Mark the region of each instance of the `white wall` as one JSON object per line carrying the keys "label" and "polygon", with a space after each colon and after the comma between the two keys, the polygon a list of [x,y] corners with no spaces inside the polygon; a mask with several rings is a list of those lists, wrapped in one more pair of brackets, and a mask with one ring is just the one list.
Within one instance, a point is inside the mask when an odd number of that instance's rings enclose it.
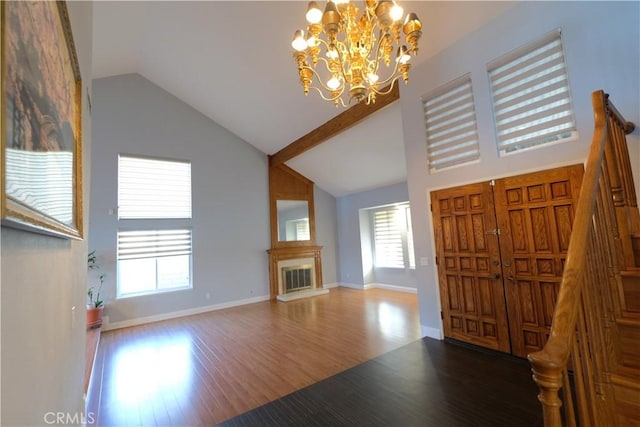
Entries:
{"label": "white wall", "polygon": [[375,269],[369,255],[371,246],[369,237],[371,230],[367,215],[360,210],[384,205],[408,201],[408,194],[407,185],[405,182],[337,198],[338,226],[339,283],[354,285],[360,287],[372,283],[377,283],[402,287],[415,288],[416,284],[414,270],[392,269]]}
{"label": "white wall", "polygon": [[[1,235],[1,328],[2,346],[1,350],[2,372],[1,385],[2,407],[0,424],[7,426],[33,426],[45,424],[45,415],[49,412],[60,412],[80,421],[84,411],[85,315],[86,264],[87,248],[86,239],[82,241],[54,238],[2,227]],[[83,139],[85,234],[87,229],[91,139],[91,121],[85,101],[87,92],[91,91],[92,2],[67,2],[82,76],[83,122]]]}
{"label": "white wall", "polygon": [[[416,258],[428,257],[430,265],[417,267],[417,277],[421,323],[426,333],[437,338],[441,330],[439,294],[434,259],[432,223],[428,202],[430,191],[530,171],[583,162],[586,157],[593,130],[591,91],[605,89],[618,108],[628,119],[638,123],[640,114],[639,99],[640,29],[640,2],[522,2],[510,9],[506,13],[411,71],[409,86],[401,85],[401,99],[408,177]],[[579,136],[579,140],[499,158],[496,151],[486,64],[506,53],[536,39],[558,27],[563,30],[563,40]],[[421,96],[466,73],[471,73],[481,148],[481,162],[430,175],[428,172]],[[640,161],[637,129],[631,144],[636,180],[640,174]]]}
{"label": "white wall", "polygon": [[[212,306],[263,299],[269,296],[267,250],[270,245],[267,156],[141,76],[132,74],[94,80],[93,116],[92,191],[89,248],[96,251],[106,277],[103,293],[106,299],[105,313],[111,325],[122,325],[144,319],[161,317],[173,312],[187,312]],[[118,228],[117,216],[109,213],[117,204],[117,161],[119,153],[136,154],[190,160],[192,165],[193,235],[193,289],[146,296],[116,299],[116,235]]]}

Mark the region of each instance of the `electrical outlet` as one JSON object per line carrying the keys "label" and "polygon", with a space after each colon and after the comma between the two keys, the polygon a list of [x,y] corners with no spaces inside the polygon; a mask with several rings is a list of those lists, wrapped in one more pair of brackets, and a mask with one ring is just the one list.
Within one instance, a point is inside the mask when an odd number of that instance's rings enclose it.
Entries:
{"label": "electrical outlet", "polygon": [[210,300],[211,296],[209,292],[208,291],[205,295],[206,300]]}
{"label": "electrical outlet", "polygon": [[420,265],[423,266],[427,266],[429,265],[429,261],[428,257],[421,257],[420,260]]}

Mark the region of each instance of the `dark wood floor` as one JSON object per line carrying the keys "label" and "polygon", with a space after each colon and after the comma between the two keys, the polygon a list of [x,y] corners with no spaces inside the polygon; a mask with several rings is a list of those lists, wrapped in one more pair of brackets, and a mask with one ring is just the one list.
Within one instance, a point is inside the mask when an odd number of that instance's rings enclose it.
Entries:
{"label": "dark wood floor", "polygon": [[423,338],[344,372],[220,424],[225,427],[278,426],[390,426],[496,427],[501,426],[509,427],[542,426],[541,407],[536,398],[537,391],[531,379],[530,368],[525,361],[490,352],[486,352],[428,338]]}
{"label": "dark wood floor", "polygon": [[326,295],[287,303],[260,303],[102,333],[87,402],[87,413],[101,426],[212,426],[226,421],[228,425],[273,426],[290,425],[447,426],[535,426],[540,412],[528,364],[505,357],[428,339],[421,339],[416,295],[377,289],[362,291],[338,288]]}

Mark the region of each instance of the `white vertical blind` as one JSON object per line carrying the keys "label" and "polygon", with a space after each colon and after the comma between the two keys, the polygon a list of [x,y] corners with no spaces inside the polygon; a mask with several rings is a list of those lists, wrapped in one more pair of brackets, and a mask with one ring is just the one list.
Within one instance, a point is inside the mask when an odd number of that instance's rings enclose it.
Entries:
{"label": "white vertical blind", "polygon": [[455,165],[479,159],[480,155],[472,85],[470,75],[465,75],[440,88],[433,93],[423,98],[428,159],[430,171],[434,171]]}
{"label": "white vertical blind", "polygon": [[191,176],[191,163],[186,161],[164,160],[119,155],[118,186],[118,215],[120,219],[192,218]]}
{"label": "white vertical blind", "polygon": [[561,38],[561,32],[557,30],[539,40],[491,62],[488,66],[498,147],[502,154],[533,146],[568,138],[575,135],[576,129]]}

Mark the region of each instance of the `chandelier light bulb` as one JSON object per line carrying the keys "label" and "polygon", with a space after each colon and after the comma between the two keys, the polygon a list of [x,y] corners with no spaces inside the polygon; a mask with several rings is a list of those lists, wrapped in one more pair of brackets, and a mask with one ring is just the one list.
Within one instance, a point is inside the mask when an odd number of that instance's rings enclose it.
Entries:
{"label": "chandelier light bulb", "polygon": [[408,49],[406,45],[401,46],[403,47],[398,48],[397,56],[396,60],[399,64],[403,65],[407,63],[408,63],[411,58],[410,54],[408,53]]}
{"label": "chandelier light bulb", "polygon": [[311,1],[308,5],[308,8],[306,13],[306,17],[307,21],[311,24],[319,24],[322,19],[323,12],[315,1]]}
{"label": "chandelier light bulb", "polygon": [[294,33],[294,37],[292,41],[291,46],[297,51],[304,51],[307,47],[307,43],[304,38],[304,33],[302,30],[298,30]]}
{"label": "chandelier light bulb", "polygon": [[329,89],[334,90],[338,89],[340,87],[340,83],[339,79],[334,76],[332,78],[327,81],[327,87],[329,87]]}
{"label": "chandelier light bulb", "polygon": [[332,49],[327,51],[326,55],[329,59],[334,60],[338,59],[339,56],[337,51],[334,49]]}
{"label": "chandelier light bulb", "polygon": [[374,84],[378,81],[379,77],[377,74],[373,73],[369,73],[367,77],[370,84]]}
{"label": "chandelier light bulb", "polygon": [[404,12],[403,8],[394,2],[394,4],[390,11],[390,15],[393,20],[393,21],[397,21],[401,19],[402,19]]}

